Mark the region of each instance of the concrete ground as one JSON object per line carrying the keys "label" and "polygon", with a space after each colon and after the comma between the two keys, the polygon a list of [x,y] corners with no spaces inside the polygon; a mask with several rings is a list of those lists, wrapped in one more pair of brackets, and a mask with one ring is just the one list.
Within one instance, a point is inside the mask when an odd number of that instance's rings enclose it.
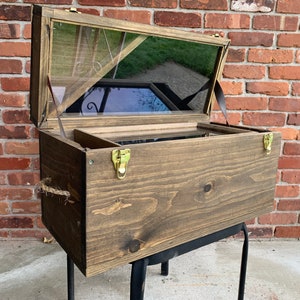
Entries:
{"label": "concrete ground", "polygon": [[[240,240],[227,239],[201,248],[170,260],[170,276],[164,277],[159,275],[160,269],[159,265],[148,267],[145,292],[145,300],[172,299],[186,300],[237,299],[240,256],[242,244]],[[36,241],[0,241],[0,300],[49,300],[60,300],[67,299],[66,272],[66,256],[57,243],[51,244],[46,244]],[[245,299],[262,300],[296,300],[300,299],[300,241],[262,241],[250,240],[248,266],[245,293]],[[75,267],[75,300],[97,299],[114,300],[129,299],[129,293],[130,265],[126,265],[87,279]]]}

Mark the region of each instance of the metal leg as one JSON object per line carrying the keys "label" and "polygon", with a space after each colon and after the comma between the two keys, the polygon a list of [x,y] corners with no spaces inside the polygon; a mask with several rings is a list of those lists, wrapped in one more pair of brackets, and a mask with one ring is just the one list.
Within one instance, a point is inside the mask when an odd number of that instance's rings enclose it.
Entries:
{"label": "metal leg", "polygon": [[146,272],[148,264],[148,260],[146,257],[145,259],[141,259],[132,263],[131,277],[130,288],[130,300],[143,300],[144,298],[145,281],[146,277]]}
{"label": "metal leg", "polygon": [[248,235],[248,231],[246,226],[245,223],[243,223],[241,231],[242,230],[244,234],[244,240],[242,254],[241,266],[240,273],[239,292],[238,296],[238,300],[243,300],[244,298],[245,283],[246,277],[247,262],[248,256],[248,246],[249,242]]}
{"label": "metal leg", "polygon": [[75,299],[74,292],[74,264],[70,257],[67,254],[67,276],[68,300],[73,300]]}
{"label": "metal leg", "polygon": [[161,265],[161,275],[166,276],[169,274],[169,261],[165,261],[167,262],[162,262]]}

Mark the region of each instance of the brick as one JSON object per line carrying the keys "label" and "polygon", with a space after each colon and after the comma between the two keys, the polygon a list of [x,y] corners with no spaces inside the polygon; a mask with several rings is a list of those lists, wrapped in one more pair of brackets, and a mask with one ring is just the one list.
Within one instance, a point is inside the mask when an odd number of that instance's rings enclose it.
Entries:
{"label": "brick", "polygon": [[0,124],[0,138],[15,139],[24,139],[29,138],[30,134],[30,126],[1,126]]}
{"label": "brick", "polygon": [[269,103],[269,109],[272,110],[277,111],[296,112],[300,111],[300,97],[299,99],[287,98],[270,98]]}
{"label": "brick", "polygon": [[2,174],[4,173],[0,174],[0,185],[6,185],[7,184],[6,179],[6,174]]}
{"label": "brick", "polygon": [[283,154],[288,155],[300,155],[300,143],[292,142],[285,142],[284,145],[283,150]]}
{"label": "brick", "polygon": [[274,233],[274,236],[277,238],[300,238],[300,226],[276,226]]}
{"label": "brick", "polygon": [[201,27],[201,14],[199,13],[192,13],[174,12],[160,11],[156,11],[154,14],[154,23],[161,26],[182,27],[194,28],[198,28]]}
{"label": "brick", "polygon": [[29,91],[30,87],[30,78],[28,77],[10,77],[8,78],[1,78],[1,85],[3,90],[6,91]]}
{"label": "brick", "polygon": [[9,124],[22,124],[26,123],[28,124],[30,123],[30,119],[29,112],[26,108],[26,110],[7,110],[2,112],[2,118],[4,123]]}
{"label": "brick", "polygon": [[[232,125],[239,125],[241,120],[241,114],[239,113],[231,113],[227,112],[228,123]],[[220,112],[214,112],[216,111],[212,112],[210,117],[210,121],[213,122],[224,124],[226,124],[226,121],[224,115]]]}
{"label": "brick", "polygon": [[130,6],[135,7],[140,7],[157,8],[177,8],[177,0],[130,0],[129,2]]}
{"label": "brick", "polygon": [[0,59],[0,74],[21,74],[22,72],[22,63],[20,60],[12,59]]}
{"label": "brick", "polygon": [[[24,107],[26,104],[26,100],[24,95],[16,93],[15,94],[11,93],[3,93],[1,94],[0,95],[0,106],[3,107]],[[0,67],[1,69],[1,65]]]}
{"label": "brick", "polygon": [[254,225],[256,222],[256,218],[253,218],[253,219],[245,221],[245,223],[247,226],[250,225]]}
{"label": "brick", "polygon": [[300,182],[300,170],[286,170],[282,172],[282,181],[287,183],[294,184],[299,184]]}
{"label": "brick", "polygon": [[296,53],[296,58],[295,56],[296,62],[296,63],[300,63],[300,50],[297,50]]}
{"label": "brick", "polygon": [[264,66],[257,66],[241,64],[226,64],[223,70],[223,75],[225,78],[229,78],[250,79],[261,79],[265,77],[265,70],[266,70]]}
{"label": "brick", "polygon": [[228,10],[228,5],[227,0],[182,0],[180,2],[180,6],[181,8],[190,9],[210,10],[224,10],[224,11]]}
{"label": "brick", "polygon": [[300,12],[300,4],[299,0],[277,0],[277,12],[282,13],[299,14]]}
{"label": "brick", "polygon": [[33,226],[33,219],[29,217],[1,217],[0,220],[0,228],[32,228]]}
{"label": "brick", "polygon": [[37,141],[16,142],[15,141],[11,142],[7,141],[4,146],[6,155],[7,154],[20,155],[37,155],[39,152],[39,142]]}
{"label": "brick", "polygon": [[279,159],[278,168],[281,169],[300,169],[300,157],[286,156],[281,156]]}
{"label": "brick", "polygon": [[6,42],[0,42],[0,56],[9,57],[30,57],[31,53],[31,47],[30,42],[8,42],[4,41]]}
{"label": "brick", "polygon": [[30,164],[30,159],[26,158],[7,157],[0,157],[0,170],[24,170],[29,168]]}
{"label": "brick", "polygon": [[226,61],[229,62],[244,62],[245,60],[246,55],[246,51],[247,50],[238,48],[238,49],[229,48],[228,51],[228,53]]}
{"label": "brick", "polygon": [[229,32],[228,34],[228,38],[231,39],[231,45],[234,46],[260,46],[269,47],[273,45],[274,34],[269,33],[257,32],[248,32],[245,31],[241,32]]}
{"label": "brick", "polygon": [[284,225],[291,224],[295,224],[297,221],[297,213],[273,213],[269,214],[263,215],[258,218],[258,223],[264,225],[275,225],[280,224]]}
{"label": "brick", "polygon": [[39,171],[40,169],[40,162],[39,158],[33,158],[32,161],[32,169],[35,170]]}
{"label": "brick", "polygon": [[37,216],[36,220],[36,224],[38,228],[44,228],[45,230],[45,225],[43,224],[42,219],[40,216]]}
{"label": "brick", "polygon": [[37,214],[41,213],[41,205],[39,201],[24,201],[22,202],[13,202],[12,205],[12,213],[15,214]]}
{"label": "brick", "polygon": [[100,16],[100,14],[99,10],[92,8],[77,8],[78,11],[82,13],[89,14],[97,16]]}
{"label": "brick", "polygon": [[292,85],[292,95],[298,96],[299,94],[300,96],[300,82],[293,82]]}
{"label": "brick", "polygon": [[269,69],[269,78],[274,79],[296,80],[300,80],[300,66],[270,66]]}
{"label": "brick", "polygon": [[272,227],[254,227],[250,226],[248,227],[249,237],[252,238],[271,238],[273,235],[273,231]]}
{"label": "brick", "polygon": [[6,201],[0,201],[0,215],[5,215],[10,213],[9,203]]}
{"label": "brick", "polygon": [[23,229],[18,230],[14,229],[10,231],[11,238],[16,238],[21,239],[23,240],[27,238],[30,239],[39,240],[43,240],[44,237],[48,238],[52,238],[51,237],[50,233],[46,230],[38,229],[32,229],[26,230],[28,229],[21,230]]}
{"label": "brick", "polygon": [[29,5],[26,6],[22,5],[0,5],[0,20],[4,20],[8,21],[12,20],[23,21],[30,21],[31,19],[31,6]]}
{"label": "brick", "polygon": [[31,66],[30,61],[26,61],[25,66],[25,72],[29,74],[30,74],[30,73],[31,69],[30,71]]}
{"label": "brick", "polygon": [[18,24],[12,24],[4,23],[0,23],[0,38],[3,39],[15,39],[20,38],[20,25]]}
{"label": "brick", "polygon": [[250,17],[249,15],[241,14],[229,14],[207,13],[205,16],[205,28],[215,28],[236,29],[249,29],[250,27]]}
{"label": "brick", "polygon": [[73,1],[71,0],[23,0],[24,2],[24,3],[41,4],[47,4],[64,5],[68,5],[72,4]]}
{"label": "brick", "polygon": [[287,123],[288,125],[292,125],[299,126],[300,124],[300,114],[296,113],[298,114],[289,114],[288,117]]}
{"label": "brick", "polygon": [[31,39],[31,24],[26,24],[24,25],[23,34],[23,38],[26,39]]}
{"label": "brick", "polygon": [[298,199],[289,200],[287,199],[280,199],[277,206],[277,210],[282,211],[300,211],[300,200]]}
{"label": "brick", "polygon": [[9,173],[7,176],[9,185],[25,185],[23,186],[35,185],[40,181],[40,177],[39,172],[26,172],[22,171],[24,172],[13,173]]}
{"label": "brick", "polygon": [[277,126],[281,127],[284,126],[285,122],[285,115],[280,113],[272,113],[252,112],[244,112],[242,116],[243,123],[244,125],[257,126]]}
{"label": "brick", "polygon": [[104,16],[107,17],[124,20],[132,21],[140,23],[149,24],[150,24],[151,17],[151,13],[148,11],[141,10],[141,11],[120,10],[119,10],[108,9],[104,11]]}
{"label": "brick", "polygon": [[12,201],[19,200],[31,200],[33,195],[33,190],[28,188],[22,188],[14,187],[12,188],[1,188],[0,191],[0,199],[3,200],[14,200]]}
{"label": "brick", "polygon": [[278,34],[277,41],[277,45],[280,47],[294,47],[299,48],[300,46],[300,34],[284,33],[280,34]]}
{"label": "brick", "polygon": [[288,127],[284,128],[270,128],[271,130],[276,131],[281,133],[283,141],[284,140],[297,140],[299,137],[299,130],[295,128],[291,128]]}
{"label": "brick", "polygon": [[292,63],[294,57],[293,50],[271,49],[260,49],[252,48],[250,49],[249,50],[248,57],[248,61],[250,62],[265,63]]}
{"label": "brick", "polygon": [[275,196],[279,198],[294,198],[299,196],[299,192],[300,188],[298,185],[278,185],[280,186],[276,186],[276,189]]}
{"label": "brick", "polygon": [[226,97],[226,105],[227,109],[232,110],[266,110],[268,106],[268,99],[263,97]]}
{"label": "brick", "polygon": [[248,1],[242,0],[237,0],[235,1],[231,1],[231,10],[237,11],[256,12],[262,12],[266,13],[267,12],[271,12],[274,8],[275,4],[275,0],[246,0]]}
{"label": "brick", "polygon": [[126,0],[78,0],[78,4],[82,5],[101,6],[111,6],[115,7],[120,6],[125,6],[126,4]]}
{"label": "brick", "polygon": [[232,81],[222,81],[221,84],[221,86],[223,90],[224,94],[229,95],[239,95],[243,93],[243,84],[242,82]]}
{"label": "brick", "polygon": [[8,231],[4,230],[0,230],[0,238],[5,238],[5,239],[9,238],[9,234]]}
{"label": "brick", "polygon": [[289,91],[289,86],[288,82],[250,82],[246,83],[246,91],[249,93],[254,93],[252,94],[258,93],[267,95],[280,96],[284,96],[288,95]]}
{"label": "brick", "polygon": [[280,16],[262,15],[258,15],[253,17],[253,29],[258,30],[262,30],[283,31],[297,31],[298,27],[298,17],[286,16],[284,15]]}

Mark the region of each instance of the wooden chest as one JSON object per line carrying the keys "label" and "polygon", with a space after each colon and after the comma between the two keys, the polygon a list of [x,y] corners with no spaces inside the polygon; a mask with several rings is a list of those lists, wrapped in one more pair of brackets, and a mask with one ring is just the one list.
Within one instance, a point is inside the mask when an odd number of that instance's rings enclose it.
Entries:
{"label": "wooden chest", "polygon": [[117,266],[122,265],[256,217],[272,210],[276,173],[280,144],[279,134],[261,130],[209,123],[209,115],[216,93],[220,99],[220,106],[224,109],[222,94],[218,82],[226,57],[229,41],[223,38],[170,29],[138,24],[38,6],[34,6],[32,25],[31,108],[31,119],[40,130],[40,153],[42,218],[45,225],[83,273],[88,277]]}

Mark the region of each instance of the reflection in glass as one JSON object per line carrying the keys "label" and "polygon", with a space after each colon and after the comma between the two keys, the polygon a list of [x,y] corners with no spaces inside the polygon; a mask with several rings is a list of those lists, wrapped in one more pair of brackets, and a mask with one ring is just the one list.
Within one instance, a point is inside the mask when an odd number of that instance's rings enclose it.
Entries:
{"label": "reflection in glass", "polygon": [[208,91],[196,92],[210,79],[214,76],[220,47],[187,41],[142,35],[114,30],[82,26],[58,22],[53,22],[51,77],[54,91],[59,91],[58,97],[65,112],[79,112],[86,115],[101,113],[109,114],[124,113],[170,113],[171,111],[188,110],[203,112],[208,95]]}

